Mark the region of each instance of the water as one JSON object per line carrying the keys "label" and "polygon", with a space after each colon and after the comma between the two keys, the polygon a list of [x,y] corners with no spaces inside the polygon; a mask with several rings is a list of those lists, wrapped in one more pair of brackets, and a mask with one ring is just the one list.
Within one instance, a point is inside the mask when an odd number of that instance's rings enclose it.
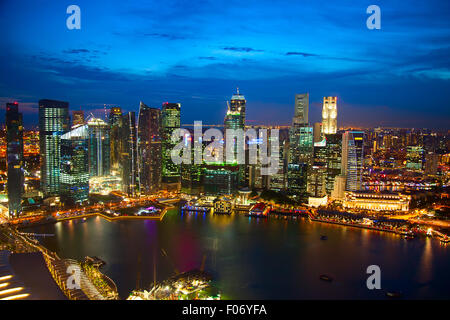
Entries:
{"label": "water", "polygon": [[[99,217],[88,218],[86,222],[77,219],[28,229],[42,233],[54,233],[55,237],[47,237],[39,240],[49,249],[57,252],[60,257],[82,259],[87,255],[100,257],[108,263],[101,270],[116,282],[121,298],[125,298],[136,288],[147,289],[154,280],[161,281],[173,275],[176,270],[181,272],[200,267],[205,258],[205,270],[211,272],[224,298],[235,299],[386,299],[385,291],[401,291],[404,299],[450,299],[450,279],[448,272],[450,265],[450,246],[441,245],[438,240],[426,238],[407,241],[394,234],[313,222],[303,218],[293,219],[256,219],[239,215],[228,216],[197,213],[182,213],[175,209],[169,211],[162,221],[125,220],[109,222]],[[374,264],[381,268],[381,290],[368,290],[366,286],[366,267]],[[335,280],[330,283],[318,279],[321,274],[331,275]],[[327,235],[328,241],[320,240],[321,235]]]}

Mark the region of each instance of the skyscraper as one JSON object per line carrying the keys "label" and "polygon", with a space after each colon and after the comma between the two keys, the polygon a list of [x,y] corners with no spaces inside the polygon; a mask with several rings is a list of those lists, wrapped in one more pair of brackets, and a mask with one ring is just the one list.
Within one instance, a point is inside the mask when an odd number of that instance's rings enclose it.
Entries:
{"label": "skyscraper", "polygon": [[162,167],[161,158],[161,110],[156,108],[150,108],[142,102],[140,102],[140,108],[138,118],[138,138],[137,142],[138,154],[139,178],[140,190],[141,194],[148,194],[159,190],[161,186],[161,171]]}
{"label": "skyscraper", "polygon": [[23,131],[22,114],[18,112],[18,102],[6,103],[6,114],[5,118],[6,122],[7,158],[7,171],[8,175],[7,182],[7,186],[9,206],[9,218],[19,217],[22,212],[22,197],[24,186],[23,155]]}
{"label": "skyscraper", "polygon": [[[245,130],[246,112],[246,101],[244,95],[240,94],[238,87],[236,94],[233,94],[229,103],[227,111],[225,118],[224,125],[225,130],[230,129],[240,129]],[[245,181],[245,165],[240,163],[239,168],[238,183],[241,184]],[[233,142],[225,142],[228,143],[234,143],[235,146],[234,151],[235,155],[237,152],[237,138],[235,138]]]}
{"label": "skyscraper", "polygon": [[84,120],[84,111],[80,110],[76,111],[72,111],[72,126],[74,126],[83,125],[85,121]]}
{"label": "skyscraper", "polygon": [[88,156],[89,130],[88,125],[81,125],[66,133],[61,136],[61,175],[60,182],[61,188],[60,193],[63,199],[63,201],[72,204],[81,204],[89,199],[89,165]]}
{"label": "skyscraper", "polygon": [[119,169],[120,157],[121,157],[122,139],[120,135],[120,129],[122,125],[122,112],[120,107],[112,107],[110,110],[109,119],[108,119],[110,127],[110,150],[111,166],[111,170],[115,171]]}
{"label": "skyscraper", "polygon": [[334,181],[337,176],[341,174],[342,140],[342,134],[337,133],[335,134],[329,134],[325,135],[326,140],[325,153],[325,157],[327,170],[326,177],[326,191],[329,196],[334,188]]}
{"label": "skyscraper", "polygon": [[346,190],[351,191],[360,191],[362,188],[362,175],[363,169],[364,147],[364,132],[360,131],[346,131],[342,137],[342,174],[346,176]]}
{"label": "skyscraper", "polygon": [[246,117],[246,101],[244,96],[240,93],[238,88],[237,93],[232,95],[231,99],[228,105],[227,113],[225,119],[225,129],[244,129],[245,125]]}
{"label": "skyscraper", "polygon": [[122,122],[121,133],[123,147],[121,155],[121,164],[122,186],[122,190],[129,195],[133,197],[137,195],[138,182],[137,151],[137,138],[136,127],[135,112],[129,112],[125,114],[124,113]]}
{"label": "skyscraper", "polygon": [[324,97],[323,101],[322,118],[322,133],[325,134],[335,134],[337,131],[337,97]]}
{"label": "skyscraper", "polygon": [[308,167],[312,166],[313,162],[313,127],[293,125],[290,130],[290,141],[288,171],[287,176],[289,193],[297,197],[297,199],[306,199],[307,193],[307,177]]}
{"label": "skyscraper", "polygon": [[69,114],[69,103],[61,101],[43,99],[39,101],[39,131],[40,147],[41,169],[41,188],[45,196],[58,195],[60,190],[60,137],[69,130],[70,119]]}
{"label": "skyscraper", "polygon": [[172,134],[176,129],[180,128],[180,111],[181,105],[178,103],[171,103],[165,102],[162,106],[162,181],[167,188],[169,185],[176,186],[173,184],[179,184],[180,180],[180,166],[174,163],[171,158],[171,151],[176,145],[171,138]]}
{"label": "skyscraper", "polygon": [[110,174],[110,129],[108,125],[102,120],[97,118],[91,118],[87,123],[88,128],[89,140],[89,172],[91,177],[96,176],[106,176]]}
{"label": "skyscraper", "polygon": [[306,125],[308,124],[309,102],[309,93],[306,93],[302,94],[296,94],[295,99],[295,108],[294,112],[293,125]]}

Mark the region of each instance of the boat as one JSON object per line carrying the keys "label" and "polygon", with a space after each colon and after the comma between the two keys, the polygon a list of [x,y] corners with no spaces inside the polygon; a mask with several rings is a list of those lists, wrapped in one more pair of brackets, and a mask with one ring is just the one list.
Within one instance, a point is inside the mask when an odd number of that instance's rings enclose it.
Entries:
{"label": "boat", "polygon": [[386,295],[391,298],[397,298],[401,297],[402,293],[401,295],[401,292],[395,291],[390,291],[386,292]]}
{"label": "boat", "polygon": [[329,238],[325,235],[322,235],[320,239],[322,240],[326,240]]}
{"label": "boat", "polygon": [[406,236],[405,234],[404,239],[409,240],[410,240],[414,239],[414,235],[410,234],[407,235]]}
{"label": "boat", "polygon": [[321,274],[319,278],[324,281],[331,282],[333,281],[333,278],[332,277],[325,274]]}

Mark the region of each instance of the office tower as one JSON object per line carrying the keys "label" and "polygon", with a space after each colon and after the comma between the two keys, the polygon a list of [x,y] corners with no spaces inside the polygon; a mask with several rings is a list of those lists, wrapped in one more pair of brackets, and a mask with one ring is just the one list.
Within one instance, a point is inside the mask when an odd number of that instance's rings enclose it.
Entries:
{"label": "office tower", "polygon": [[122,138],[120,135],[123,117],[122,119],[122,112],[120,107],[113,107],[110,109],[109,120],[108,118],[110,129],[110,149],[111,167],[111,171],[119,171],[120,157],[121,159]]}
{"label": "office tower", "polygon": [[242,128],[243,130],[245,126],[246,114],[246,101],[244,96],[240,93],[238,88],[237,93],[232,95],[231,99],[228,105],[227,113],[225,119],[225,128],[233,129],[237,129]]}
{"label": "office tower", "polygon": [[72,126],[84,125],[85,120],[84,117],[84,111],[80,110],[78,111],[72,111]]}
{"label": "office tower", "polygon": [[204,191],[206,195],[226,195],[233,194],[237,193],[238,189],[239,173],[239,165],[232,165],[206,164],[204,171]]}
{"label": "office tower", "polygon": [[60,141],[61,145],[61,174],[60,183],[61,187],[60,194],[62,198],[62,201],[71,204],[81,204],[88,200],[89,194],[89,167],[88,150],[90,134],[88,125],[82,125],[76,127],[67,133],[63,134]]}
{"label": "office tower", "polygon": [[45,196],[54,196],[59,194],[60,188],[60,137],[69,130],[70,121],[69,112],[69,103],[61,101],[43,99],[39,101],[39,131],[40,147],[41,169],[41,188]]}
{"label": "office tower", "polygon": [[103,120],[96,118],[92,118],[87,122],[89,137],[89,172],[91,177],[98,176],[106,176],[110,174],[110,129],[108,125]]}
{"label": "office tower", "polygon": [[346,176],[346,190],[351,191],[360,191],[362,188],[362,175],[363,169],[364,147],[364,132],[360,131],[346,131],[342,137],[342,157],[341,162],[342,170],[342,174]]}
{"label": "office tower", "polygon": [[439,155],[435,153],[431,152],[429,152],[425,157],[425,174],[430,175],[436,175],[438,170],[439,159]]}
{"label": "office tower", "polygon": [[342,140],[342,134],[337,133],[335,134],[326,134],[325,136],[326,142],[325,149],[326,173],[326,191],[329,196],[334,188],[334,181],[337,176],[341,174]]}
{"label": "office tower", "polygon": [[306,126],[299,126],[293,125],[290,130],[290,139],[289,158],[287,178],[288,180],[288,187],[289,193],[297,199],[304,200],[307,198],[307,173],[308,169],[313,163],[313,128]]}
{"label": "office tower", "polygon": [[325,134],[335,134],[337,131],[337,97],[324,97],[323,101],[322,118],[322,133]]}
{"label": "office tower", "polygon": [[324,137],[322,133],[322,124],[317,122],[315,123],[314,124],[313,130],[314,134],[314,142],[315,146],[317,144],[324,143]]}
{"label": "office tower", "polygon": [[289,144],[288,140],[280,140],[279,153],[279,169],[277,173],[270,176],[269,182],[271,190],[280,191],[284,191],[286,188],[287,178],[286,180],[287,166],[287,160]]}
{"label": "office tower", "polygon": [[[240,94],[238,87],[236,94],[233,94],[230,100],[224,122],[224,126],[225,130],[230,129],[240,129],[245,130],[246,112],[246,101],[244,95]],[[245,164],[239,164],[239,184],[243,184],[245,180],[245,172],[246,168]],[[237,157],[237,138],[235,138],[234,141],[230,142],[235,144],[234,152]],[[226,130],[224,134],[226,137]]]}
{"label": "office tower", "polygon": [[6,113],[5,117],[6,123],[7,160],[7,188],[9,207],[9,218],[16,218],[20,216],[22,212],[22,197],[24,189],[24,178],[23,163],[24,159],[23,142],[23,130],[22,115],[18,110],[18,102],[6,103]]}
{"label": "office tower", "polygon": [[314,154],[313,161],[312,165],[308,167],[308,179],[307,190],[309,197],[320,198],[326,196],[326,171],[327,167],[326,158],[326,145],[318,144],[314,144]]}
{"label": "office tower", "polygon": [[137,159],[137,138],[135,114],[134,112],[129,112],[125,114],[124,113],[122,122],[121,133],[123,147],[121,155],[121,164],[122,186],[122,191],[133,197],[137,195],[138,182]]}
{"label": "office tower", "polygon": [[304,93],[306,94],[297,94],[295,97],[295,108],[293,121],[293,125],[308,125],[309,102],[309,93]]}
{"label": "office tower", "polygon": [[172,134],[176,129],[180,128],[180,111],[181,105],[178,103],[171,103],[165,102],[162,106],[162,177],[162,181],[167,188],[179,188],[175,185],[180,182],[180,166],[174,163],[171,158],[171,150],[175,147],[177,143],[172,142]]}
{"label": "office tower", "polygon": [[418,171],[423,169],[424,161],[424,151],[423,147],[419,146],[407,146],[406,161],[406,168],[412,170],[416,170]]}
{"label": "office tower", "polygon": [[138,118],[138,131],[137,142],[139,174],[139,189],[142,194],[148,194],[157,191],[161,188],[161,132],[161,110],[157,108],[150,108],[141,101]]}
{"label": "office tower", "polygon": [[193,130],[189,130],[190,134],[186,134],[184,137],[185,145],[191,145],[191,154],[192,164],[181,164],[181,192],[186,194],[193,195],[198,195],[203,192],[203,164],[194,164],[194,153],[196,152],[200,154],[203,152],[203,147],[202,138],[198,136],[198,144],[194,143],[194,135]]}

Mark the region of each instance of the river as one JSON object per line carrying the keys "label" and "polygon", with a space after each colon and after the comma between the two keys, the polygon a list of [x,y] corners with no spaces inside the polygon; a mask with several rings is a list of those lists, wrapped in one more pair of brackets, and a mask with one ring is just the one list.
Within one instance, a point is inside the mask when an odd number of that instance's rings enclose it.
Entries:
{"label": "river", "polygon": [[[225,299],[386,299],[385,291],[401,291],[403,299],[450,299],[450,278],[448,274],[450,263],[450,246],[442,245],[438,240],[428,238],[405,240],[394,234],[308,221],[304,218],[278,218],[259,219],[236,215],[231,216],[181,212],[177,208],[167,211],[163,221],[121,220],[109,222],[100,217],[89,218],[85,221],[74,220],[39,226],[26,229],[41,233],[54,233],[54,237],[40,238],[41,243],[61,257],[81,260],[87,255],[100,257],[107,263],[101,270],[116,282],[121,298],[126,298],[134,288],[147,289],[155,281],[162,281],[175,273],[201,267],[203,260],[205,271],[209,271]],[[369,275],[365,272],[369,265],[378,265],[381,270],[381,290],[369,290],[365,284]],[[318,279],[321,274],[331,275],[335,281],[329,282]],[[326,235],[328,240],[321,240],[321,235]]]}

